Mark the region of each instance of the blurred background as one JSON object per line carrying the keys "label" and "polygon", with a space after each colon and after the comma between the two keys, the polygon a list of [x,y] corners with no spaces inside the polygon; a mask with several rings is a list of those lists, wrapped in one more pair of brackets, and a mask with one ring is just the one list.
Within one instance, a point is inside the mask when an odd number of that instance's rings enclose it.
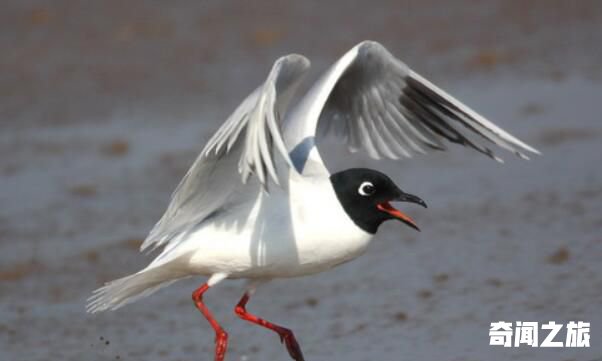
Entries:
{"label": "blurred background", "polygon": [[[460,147],[399,163],[350,158],[354,165],[366,165],[389,173],[403,189],[426,199],[430,209],[407,209],[423,228],[421,234],[395,224],[385,224],[365,255],[324,275],[274,282],[261,288],[249,306],[254,313],[294,329],[308,360],[602,360],[602,265],[602,128],[599,106],[602,101],[602,3],[595,1],[332,1],[328,2],[214,1],[2,1],[0,17],[0,360],[211,360],[214,333],[190,302],[190,293],[203,279],[186,280],[118,311],[91,316],[84,313],[85,298],[103,282],[137,271],[152,259],[136,250],[166,206],[171,192],[212,133],[247,94],[263,80],[277,56],[297,51],[313,61],[308,83],[352,46],[364,39],[378,40],[408,65],[506,129],[544,153],[527,163],[500,151],[507,164],[501,165]],[[289,356],[274,334],[236,319],[231,310],[243,291],[242,282],[231,281],[207,294],[206,301],[232,337],[227,360],[289,360]],[[554,349],[489,346],[489,323],[497,321],[591,322],[591,347]],[[344,150],[335,147],[327,157],[334,167],[343,165]]]}

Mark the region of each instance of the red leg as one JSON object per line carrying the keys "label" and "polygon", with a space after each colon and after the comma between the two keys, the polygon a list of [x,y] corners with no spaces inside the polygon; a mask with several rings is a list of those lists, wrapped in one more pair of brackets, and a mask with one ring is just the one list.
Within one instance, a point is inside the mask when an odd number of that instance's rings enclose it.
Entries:
{"label": "red leg", "polygon": [[249,313],[246,310],[246,305],[250,297],[249,293],[245,293],[235,308],[235,313],[242,319],[269,329],[276,332],[280,336],[281,342],[284,342],[290,355],[295,361],[304,361],[304,357],[292,331],[286,328],[276,325]]}
{"label": "red leg", "polygon": [[209,289],[209,285],[206,283],[193,292],[192,297],[196,307],[201,312],[211,325],[215,331],[216,336],[215,341],[216,346],[215,353],[215,361],[223,361],[224,359],[227,348],[227,343],[228,335],[213,317],[206,306],[203,304],[202,299],[203,293]]}

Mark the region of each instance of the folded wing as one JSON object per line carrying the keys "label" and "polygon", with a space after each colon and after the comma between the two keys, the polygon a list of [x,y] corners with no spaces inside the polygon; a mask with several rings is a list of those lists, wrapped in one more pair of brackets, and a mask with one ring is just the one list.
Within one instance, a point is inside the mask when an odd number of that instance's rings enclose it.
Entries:
{"label": "folded wing", "polygon": [[[284,113],[292,96],[309,66],[309,61],[303,56],[293,54],[278,59],[274,64],[266,81],[248,96],[212,137],[173,193],[168,208],[141,246],[141,250],[152,249],[168,244],[165,251],[174,247],[182,236],[194,229],[206,219],[218,213],[229,203],[238,203],[255,198],[262,187],[267,187],[269,180],[279,184],[276,165],[275,153],[285,162],[291,164],[280,133],[280,114]],[[259,182],[247,182],[253,173]]]}
{"label": "folded wing", "polygon": [[349,52],[355,52],[353,60],[349,62],[332,89],[324,105],[318,124],[317,135],[336,134],[345,138],[350,151],[364,150],[373,158],[398,159],[433,150],[446,150],[446,141],[467,146],[492,158],[501,161],[486,144],[491,143],[514,153],[522,158],[528,159],[526,152],[538,153],[538,151],[508,133],[472,110],[412,70],[402,62],[394,57],[380,44],[366,40],[354,48]]}

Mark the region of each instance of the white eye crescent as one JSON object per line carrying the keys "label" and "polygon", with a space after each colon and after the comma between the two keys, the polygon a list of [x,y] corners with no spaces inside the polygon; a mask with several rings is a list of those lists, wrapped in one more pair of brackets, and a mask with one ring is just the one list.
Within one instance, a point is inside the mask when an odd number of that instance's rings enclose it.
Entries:
{"label": "white eye crescent", "polygon": [[358,189],[358,193],[363,196],[370,196],[374,194],[376,190],[374,186],[371,182],[367,181],[366,181],[362,183],[361,184]]}

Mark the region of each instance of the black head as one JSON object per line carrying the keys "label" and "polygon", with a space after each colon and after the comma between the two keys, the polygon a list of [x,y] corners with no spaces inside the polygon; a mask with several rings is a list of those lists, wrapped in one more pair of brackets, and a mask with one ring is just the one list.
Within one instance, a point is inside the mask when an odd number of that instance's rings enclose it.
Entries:
{"label": "black head", "polygon": [[408,216],[391,206],[390,201],[402,201],[416,203],[426,208],[425,202],[417,196],[405,193],[397,187],[389,177],[384,174],[374,170],[361,168],[353,168],[330,175],[330,179],[338,199],[346,212],[355,224],[367,232],[375,234],[379,226],[386,220],[395,219],[399,220],[413,228],[419,230],[414,221]]}

